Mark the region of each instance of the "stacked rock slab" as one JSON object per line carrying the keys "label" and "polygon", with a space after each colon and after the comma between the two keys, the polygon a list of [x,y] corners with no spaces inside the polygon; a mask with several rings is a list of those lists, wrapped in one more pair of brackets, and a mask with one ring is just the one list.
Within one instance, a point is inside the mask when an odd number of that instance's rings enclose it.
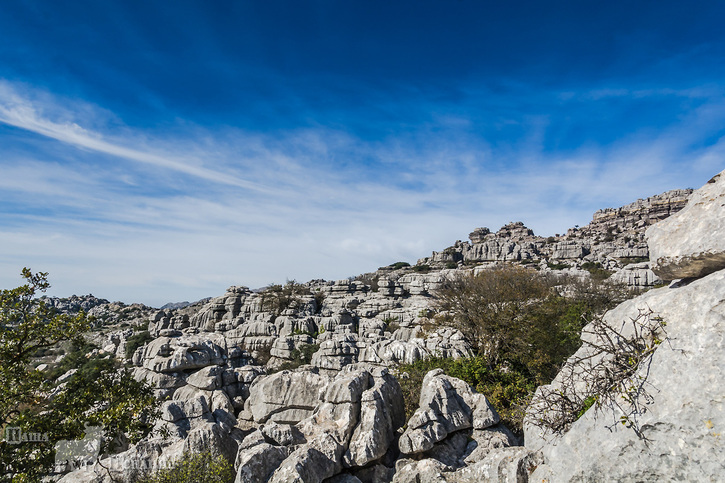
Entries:
{"label": "stacked rock slab", "polygon": [[[552,266],[569,266],[581,276],[588,276],[588,272],[579,269],[585,264],[598,264],[601,268],[615,272],[615,279],[632,287],[647,288],[663,282],[650,269],[649,265],[641,264],[649,258],[649,250],[644,238],[645,229],[676,213],[684,207],[692,190],[672,190],[662,194],[639,200],[619,208],[609,208],[597,211],[589,225],[569,229],[566,234],[547,237],[537,236],[521,222],[511,222],[494,233],[487,228],[478,228],[469,235],[470,243],[460,241],[440,252],[433,252],[432,256],[417,261],[419,266],[451,267],[472,264],[508,263],[537,264],[540,269],[547,270]],[[618,273],[625,268],[626,273]]]}
{"label": "stacked rock slab", "polygon": [[[321,481],[339,474],[345,469],[348,474],[378,464],[394,445],[396,430],[404,424],[403,400],[399,384],[386,369],[367,365],[350,365],[333,377],[321,375],[316,369],[301,369],[295,372],[281,372],[261,381],[250,389],[249,407],[245,409],[250,427],[256,427],[255,431],[244,439],[237,456],[237,482],[260,482]],[[270,403],[277,400],[282,406]]]}
{"label": "stacked rock slab", "polygon": [[396,469],[392,482],[397,483],[410,483],[422,481],[472,483],[476,482],[525,481],[528,474],[539,461],[539,454],[517,445],[516,439],[499,421],[499,416],[483,394],[478,393],[461,380],[444,375],[442,370],[436,369],[426,375],[423,382],[420,399],[420,405],[408,422],[406,431],[400,436],[398,444],[402,456],[396,463]]}
{"label": "stacked rock slab", "polygon": [[725,440],[722,436],[725,425],[725,394],[722,383],[725,378],[725,273],[722,262],[725,210],[725,185],[720,175],[692,195],[688,206],[676,215],[651,228],[647,234],[651,251],[657,258],[657,270],[664,278],[699,277],[648,292],[619,306],[606,314],[604,320],[615,327],[648,312],[664,321],[667,339],[657,347],[649,363],[639,368],[632,381],[646,381],[646,394],[641,392],[636,396],[642,411],[632,414],[640,431],[639,437],[629,426],[620,424],[621,408],[631,408],[622,399],[619,406],[593,406],[561,436],[539,428],[537,421],[548,412],[540,406],[540,395],[547,390],[571,395],[573,390],[586,391],[583,366],[571,362],[583,359],[590,346],[586,345],[574,356],[548,388],[540,388],[529,408],[525,425],[526,447],[543,452],[544,461],[530,477],[534,481],[689,481],[722,481],[725,477]]}

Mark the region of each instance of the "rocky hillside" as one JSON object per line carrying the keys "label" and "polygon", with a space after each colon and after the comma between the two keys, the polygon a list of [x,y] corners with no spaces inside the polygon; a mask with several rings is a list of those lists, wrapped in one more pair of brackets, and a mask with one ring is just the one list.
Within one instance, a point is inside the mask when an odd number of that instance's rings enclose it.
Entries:
{"label": "rocky hillside", "polygon": [[[476,272],[502,262],[521,264],[543,272],[563,272],[582,277],[610,278],[644,289],[671,279],[670,249],[655,243],[656,267],[650,266],[645,230],[656,234],[661,221],[679,212],[692,218],[690,197],[705,202],[701,191],[675,190],[618,208],[598,211],[590,224],[550,238],[538,237],[521,223],[510,223],[494,233],[483,227],[472,231],[469,242],[459,242],[412,265],[398,263],[348,280],[289,283],[255,292],[244,286],[230,287],[224,295],[178,310],[154,310],[148,318],[146,344],[128,347],[129,340],[139,341],[138,332],[117,329],[106,334],[105,351],[123,359],[128,353],[136,377],[150,382],[164,405],[156,428],[171,436],[162,439],[157,433],[120,454],[106,458],[101,466],[71,473],[62,481],[110,481],[110,476],[127,481],[135,479],[133,468],[157,467],[188,452],[211,451],[234,462],[238,482],[328,481],[332,482],[425,481],[527,481],[529,472],[538,467],[536,475],[558,482],[594,474],[591,468],[558,473],[561,458],[593,459],[548,446],[551,435],[528,431],[526,448],[499,422],[499,416],[484,395],[475,393],[466,383],[435,371],[425,377],[418,410],[407,423],[402,408],[402,390],[388,368],[434,355],[454,359],[471,353],[471,347],[458,330],[428,326],[431,297],[447,278],[459,273]],[[612,312],[620,318],[638,307],[670,298],[670,287],[651,291]],[[707,265],[713,259],[709,244],[695,255],[684,253],[677,257]],[[555,447],[566,448],[573,444],[566,434]],[[566,433],[577,430],[590,416],[591,410]],[[675,304],[686,308],[690,290]],[[592,451],[604,444],[592,434]],[[686,345],[700,355],[703,347]],[[273,371],[303,365],[293,370]],[[684,381],[677,391],[686,391]]]}
{"label": "rocky hillside", "polygon": [[[724,453],[725,399],[722,382],[725,376],[723,344],[725,334],[725,171],[692,195],[685,209],[647,230],[646,237],[655,262],[652,270],[665,280],[680,280],[666,287],[650,291],[617,307],[604,316],[604,325],[593,323],[584,329],[584,344],[549,386],[540,387],[529,411],[525,446],[542,454],[542,462],[531,477],[532,481],[600,481],[603,476],[610,481],[722,481],[725,476],[725,462],[718,456]],[[615,388],[613,393],[596,396],[599,400],[579,419],[557,432],[539,422],[543,420],[556,421],[565,402],[592,399],[592,390],[602,381]],[[621,366],[621,350],[614,353],[604,350],[613,344],[627,348],[629,360],[651,349],[652,353],[622,379],[613,381],[609,376]]]}

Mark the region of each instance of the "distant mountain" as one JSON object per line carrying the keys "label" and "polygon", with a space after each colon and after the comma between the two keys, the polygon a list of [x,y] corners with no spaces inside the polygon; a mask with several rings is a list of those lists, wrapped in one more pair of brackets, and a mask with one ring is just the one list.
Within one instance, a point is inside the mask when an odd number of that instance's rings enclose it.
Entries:
{"label": "distant mountain", "polygon": [[183,308],[188,307],[195,304],[207,302],[211,298],[205,298],[195,302],[182,301],[184,302],[171,302],[164,305],[160,307],[160,310],[174,310]]}

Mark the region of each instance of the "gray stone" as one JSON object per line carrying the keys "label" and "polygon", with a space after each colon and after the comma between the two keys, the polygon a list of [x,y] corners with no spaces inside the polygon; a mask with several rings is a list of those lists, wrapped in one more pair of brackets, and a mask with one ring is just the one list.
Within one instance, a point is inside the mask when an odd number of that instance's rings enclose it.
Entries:
{"label": "gray stone", "polygon": [[289,457],[284,460],[268,481],[272,483],[293,483],[320,482],[342,471],[342,454],[345,448],[331,434],[322,432],[314,439],[291,453]]}
{"label": "gray stone", "polygon": [[375,385],[363,393],[361,398],[360,421],[353,433],[344,456],[344,462],[346,466],[364,466],[373,461],[380,459],[388,450],[395,438],[395,430],[404,424],[403,397],[398,382],[384,369],[375,380]]}
{"label": "gray stone", "polygon": [[299,429],[294,426],[286,424],[279,424],[275,422],[269,422],[262,427],[261,431],[265,439],[278,446],[287,446],[295,444],[302,444],[306,442],[304,436]]}
{"label": "gray stone", "polygon": [[[650,312],[664,320],[670,341],[659,345],[648,364],[637,372],[634,377],[647,377],[647,390],[652,399],[640,400],[647,412],[634,415],[645,439],[641,439],[629,428],[619,424],[620,412],[608,406],[590,409],[561,436],[550,434],[533,424],[538,417],[536,399],[528,411],[525,429],[526,447],[543,452],[546,464],[537,470],[532,477],[538,480],[553,470],[553,481],[594,481],[605,475],[613,481],[720,481],[725,475],[725,460],[712,456],[725,453],[725,439],[720,436],[725,423],[725,396],[722,390],[722,382],[725,378],[725,301],[725,269],[687,284],[652,290],[619,306],[605,315],[605,320],[612,324],[617,324]],[[567,364],[552,383],[552,390],[566,390],[563,380],[573,373],[577,384],[577,368]]]}
{"label": "gray stone", "polygon": [[652,270],[664,280],[698,277],[725,268],[725,193],[725,171],[716,175],[706,184],[691,195],[685,208],[667,219],[654,225],[647,230],[646,235],[650,250],[651,258],[654,262]]}
{"label": "gray stone", "polygon": [[420,399],[420,406],[409,420],[407,431],[400,437],[399,444],[400,451],[405,454],[414,454],[423,452],[431,449],[435,443],[442,441],[448,434],[467,428],[483,429],[499,422],[499,416],[490,405],[484,395],[478,394],[464,382],[444,375],[441,368],[428,372],[424,378]]}
{"label": "gray stone", "polygon": [[287,457],[289,454],[288,448],[275,446],[267,443],[261,443],[240,451],[237,457],[236,463],[237,471],[235,483],[256,483],[265,482]]}
{"label": "gray stone", "polygon": [[257,378],[250,388],[250,395],[245,404],[245,409],[250,412],[255,422],[264,423],[270,420],[281,423],[294,424],[308,417],[319,403],[322,395],[330,379],[312,371],[303,371],[297,372],[283,371],[266,377]]}

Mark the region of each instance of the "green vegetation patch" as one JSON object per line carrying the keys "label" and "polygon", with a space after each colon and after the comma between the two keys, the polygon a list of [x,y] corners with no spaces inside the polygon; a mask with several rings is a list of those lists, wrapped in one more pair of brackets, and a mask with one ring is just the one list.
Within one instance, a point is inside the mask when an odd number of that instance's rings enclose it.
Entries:
{"label": "green vegetation patch", "polygon": [[448,374],[462,379],[487,396],[512,431],[521,434],[524,410],[536,387],[551,382],[563,364],[581,345],[580,335],[583,327],[593,318],[633,295],[622,285],[592,280],[584,282],[574,277],[564,277],[541,273],[518,266],[503,266],[482,271],[478,275],[466,274],[446,282],[436,295],[434,324],[458,328],[473,346],[476,357],[454,361],[443,359],[433,359],[402,368],[410,377],[404,384],[409,384],[406,405],[408,409],[417,407],[416,383],[429,370],[439,367]]}
{"label": "green vegetation patch", "polygon": [[194,454],[186,453],[183,457],[170,468],[163,469],[152,475],[135,480],[140,483],[232,483],[235,478],[234,466],[221,456],[214,457],[208,452]]}
{"label": "green vegetation patch", "polygon": [[400,261],[402,262],[396,262],[388,266],[394,270],[402,269],[403,268],[410,267],[410,263]]}
{"label": "green vegetation patch", "polygon": [[126,358],[130,359],[138,348],[153,340],[153,338],[150,334],[148,330],[144,330],[135,334],[128,338],[126,342],[125,353]]}

